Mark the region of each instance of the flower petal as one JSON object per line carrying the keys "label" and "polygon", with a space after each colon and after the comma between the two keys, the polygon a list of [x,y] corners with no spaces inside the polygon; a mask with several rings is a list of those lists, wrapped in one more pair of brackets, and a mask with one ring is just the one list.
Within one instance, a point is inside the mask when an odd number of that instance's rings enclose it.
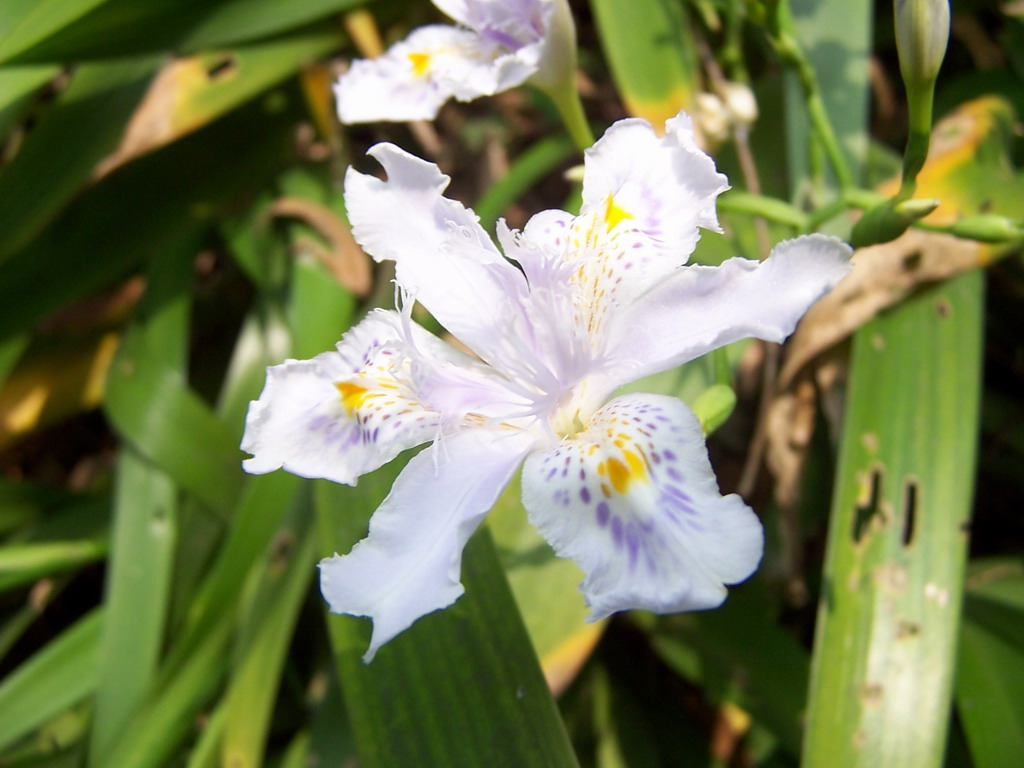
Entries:
{"label": "flower petal", "polygon": [[816,234],[781,242],[763,263],[735,257],[716,267],[690,265],[681,268],[618,313],[608,341],[608,358],[614,362],[605,373],[605,392],[640,377],[677,366],[718,347],[743,338],[753,337],[776,342],[784,341],[806,310],[850,271],[851,247],[835,238]]}
{"label": "flower petal", "polygon": [[255,455],[242,463],[246,471],[259,474],[282,468],[304,477],[322,478],[353,485],[359,476],[386,463],[403,450],[435,438],[442,423],[442,413],[419,402],[407,376],[395,376],[410,365],[404,353],[397,312],[376,311],[343,336],[336,349],[305,361],[290,360],[268,369],[267,381],[259,400],[251,402],[241,449]]}
{"label": "flower petal", "polygon": [[523,499],[531,520],[560,556],[572,558],[586,574],[581,589],[591,609],[591,621],[616,611],[639,608],[663,613],[716,607],[726,598],[725,585],[743,581],[757,568],[763,549],[763,530],[756,516],[737,495],[721,496],[709,462],[698,420],[680,400],[663,396],[636,393],[617,398],[593,415],[580,433],[553,449],[528,456],[523,473]]}
{"label": "flower petal", "polygon": [[412,459],[396,481],[389,495],[371,518],[368,536],[344,556],[336,555],[321,562],[321,590],[333,612],[373,618],[372,639],[364,660],[369,662],[380,647],[425,614],[452,604],[465,591],[460,581],[461,554],[465,544],[510,479],[533,439],[519,430],[468,429],[428,448]]}
{"label": "flower petal", "polygon": [[517,23],[512,34],[484,23],[479,30],[458,28],[445,25],[431,25],[419,28],[375,59],[355,61],[334,87],[339,117],[343,123],[433,119],[445,101],[452,97],[465,101],[506,90],[522,83],[536,71],[542,54],[539,40],[519,42],[514,31],[521,25]]}
{"label": "flower petal", "polygon": [[616,228],[635,229],[646,236],[668,270],[687,261],[699,237],[699,228],[719,229],[715,208],[717,195],[729,188],[726,177],[716,171],[713,160],[695,145],[690,117],[681,111],[678,116],[667,122],[665,136],[658,137],[648,122],[640,119],[621,120],[612,125],[595,145],[586,151],[581,215],[595,215],[608,232]]}
{"label": "flower petal", "polygon": [[368,152],[384,166],[388,176],[386,181],[349,169],[345,183],[347,208],[356,240],[377,260],[395,260],[398,281],[450,331],[488,362],[497,363],[502,352],[494,350],[494,343],[508,323],[506,296],[526,290],[524,275],[501,255],[479,225],[476,215],[460,204],[441,195],[450,180],[433,164],[415,157],[390,144],[378,144]]}
{"label": "flower petal", "polygon": [[353,61],[348,71],[340,77],[334,88],[339,118],[345,124],[384,121],[433,120],[443,103],[454,95],[451,84],[437,73],[451,69],[451,60],[461,62],[472,56],[478,47],[479,37],[473,32],[445,25],[431,25],[418,29],[377,58]]}

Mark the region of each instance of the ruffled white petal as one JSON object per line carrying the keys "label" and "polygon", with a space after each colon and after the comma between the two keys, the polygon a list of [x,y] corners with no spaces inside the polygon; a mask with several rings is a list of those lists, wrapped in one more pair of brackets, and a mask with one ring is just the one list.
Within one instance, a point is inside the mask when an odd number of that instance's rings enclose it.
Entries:
{"label": "ruffled white petal", "polygon": [[376,59],[353,61],[348,71],[339,78],[334,89],[339,119],[346,124],[382,121],[432,120],[441,107],[454,93],[446,79],[437,77],[437,73],[451,68],[444,63],[451,60],[464,61],[478,48],[478,36],[472,32],[444,25],[432,25],[415,30],[407,39],[397,43]]}
{"label": "ruffled white petal", "polygon": [[572,558],[587,575],[581,587],[594,621],[615,611],[639,608],[663,613],[710,608],[719,605],[726,596],[725,585],[744,581],[756,568],[763,552],[763,530],[756,516],[737,495],[720,496],[697,418],[680,400],[656,395],[628,395],[613,400],[588,420],[584,430],[555,448],[528,456],[523,473],[523,499],[531,520],[560,556]]}
{"label": "ruffled white petal", "polygon": [[452,97],[465,101],[507,90],[526,81],[537,69],[543,53],[543,25],[549,3],[521,0],[515,3],[471,2],[450,3],[441,7],[469,29],[436,24],[419,28],[376,59],[355,61],[334,87],[339,117],[343,123],[433,119],[445,101]]}
{"label": "ruffled white petal", "polygon": [[681,268],[618,313],[608,344],[608,365],[601,373],[607,391],[636,378],[680,365],[718,347],[749,336],[779,343],[791,333],[806,310],[850,271],[851,247],[835,238],[816,234],[781,242],[763,263],[735,257],[716,267],[690,265]]}
{"label": "ruffled white petal", "polygon": [[651,241],[644,247],[653,251],[667,269],[686,263],[699,238],[699,228],[719,229],[715,208],[717,195],[729,188],[726,177],[716,171],[713,160],[695,145],[690,117],[681,112],[666,123],[666,136],[658,137],[648,122],[640,119],[621,120],[612,125],[598,142],[586,152],[581,214],[597,216],[606,229],[621,227],[640,231]]}
{"label": "ruffled white petal", "polygon": [[321,478],[352,485],[359,476],[380,466],[403,450],[435,438],[443,420],[441,412],[422,403],[410,383],[410,362],[404,352],[397,313],[378,311],[345,334],[335,350],[305,361],[290,360],[268,369],[265,387],[259,399],[250,404],[241,448],[254,456],[242,463],[247,472],[261,474],[282,468],[304,477]]}
{"label": "ruffled white petal", "polygon": [[395,260],[398,282],[458,338],[487,361],[498,365],[503,353],[494,347],[508,323],[508,297],[526,289],[524,275],[502,257],[479,225],[476,214],[441,194],[450,180],[435,165],[415,157],[390,144],[378,144],[369,151],[385,168],[387,181],[349,170],[345,182],[347,210],[356,240],[377,260]]}
{"label": "ruffled white petal", "polygon": [[466,542],[509,481],[533,439],[520,431],[477,428],[466,430],[435,444],[412,459],[397,479],[389,495],[371,518],[368,536],[344,556],[336,555],[321,562],[321,589],[333,612],[370,617],[373,621],[372,639],[364,660],[368,662],[382,645],[412,624],[417,618],[453,603],[465,590],[460,582],[461,555]]}

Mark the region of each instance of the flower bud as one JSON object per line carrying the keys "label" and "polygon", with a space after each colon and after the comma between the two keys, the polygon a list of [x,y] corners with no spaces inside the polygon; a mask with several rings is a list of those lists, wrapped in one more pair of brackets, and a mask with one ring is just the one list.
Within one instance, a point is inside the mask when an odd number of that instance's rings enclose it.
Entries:
{"label": "flower bud", "polygon": [[850,242],[855,248],[859,248],[891,241],[903,234],[912,223],[926,216],[937,208],[941,201],[934,199],[911,199],[902,201],[888,200],[870,209],[856,222],[851,233]]}
{"label": "flower bud", "polygon": [[698,396],[692,405],[692,409],[699,419],[705,435],[713,433],[728,419],[735,407],[737,399],[734,390],[726,384],[716,384],[711,386]]}
{"label": "flower bud", "polygon": [[696,122],[703,136],[716,145],[726,140],[729,135],[731,121],[729,112],[726,105],[720,97],[710,92],[703,92],[698,94],[697,99]]}
{"label": "flower bud", "polygon": [[950,20],[949,0],[896,0],[895,13],[896,40],[902,74],[908,86],[914,83],[930,83],[936,78],[946,51],[949,36]]}
{"label": "flower bud", "polygon": [[989,243],[999,243],[1024,238],[1024,230],[1016,223],[1002,216],[992,214],[967,217],[959,220],[950,227],[950,233],[963,238]]}
{"label": "flower bud", "polygon": [[758,107],[756,99],[749,86],[741,82],[727,82],[720,88],[719,93],[733,121],[742,125],[751,125],[758,119]]}

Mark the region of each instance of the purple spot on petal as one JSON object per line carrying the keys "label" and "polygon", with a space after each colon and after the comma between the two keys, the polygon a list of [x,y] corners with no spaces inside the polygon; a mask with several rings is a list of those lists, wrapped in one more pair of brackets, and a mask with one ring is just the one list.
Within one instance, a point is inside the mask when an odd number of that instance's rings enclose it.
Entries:
{"label": "purple spot on petal", "polygon": [[616,548],[620,548],[622,544],[623,531],[621,518],[616,516],[612,518],[611,523],[613,542]]}
{"label": "purple spot on petal", "polygon": [[635,567],[638,552],[639,536],[635,524],[629,522],[625,529],[625,535],[628,552],[630,570]]}
{"label": "purple spot on petal", "polygon": [[591,499],[590,493],[588,487],[580,487],[580,498],[584,504],[589,504]]}
{"label": "purple spot on petal", "polygon": [[610,511],[608,504],[604,501],[600,501],[596,507],[597,521],[600,527],[605,527],[609,521]]}
{"label": "purple spot on petal", "polygon": [[551,481],[553,477],[557,474],[557,468],[552,468],[548,473],[546,477],[546,481]]}
{"label": "purple spot on petal", "polygon": [[666,471],[669,477],[673,480],[677,482],[681,481],[682,477],[680,473],[673,467],[668,467]]}
{"label": "purple spot on petal", "polygon": [[677,457],[671,450],[667,449],[662,452],[665,458],[670,461],[675,461]]}

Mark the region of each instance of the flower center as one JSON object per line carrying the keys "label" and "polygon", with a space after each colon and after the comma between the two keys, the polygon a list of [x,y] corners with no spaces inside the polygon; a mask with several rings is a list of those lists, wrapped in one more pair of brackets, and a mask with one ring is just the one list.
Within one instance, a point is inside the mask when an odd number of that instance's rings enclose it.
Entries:
{"label": "flower center", "polygon": [[582,382],[578,385],[564,394],[559,401],[550,418],[549,423],[553,432],[560,438],[571,439],[586,428],[586,422],[590,417],[593,411],[584,397],[587,382]]}

